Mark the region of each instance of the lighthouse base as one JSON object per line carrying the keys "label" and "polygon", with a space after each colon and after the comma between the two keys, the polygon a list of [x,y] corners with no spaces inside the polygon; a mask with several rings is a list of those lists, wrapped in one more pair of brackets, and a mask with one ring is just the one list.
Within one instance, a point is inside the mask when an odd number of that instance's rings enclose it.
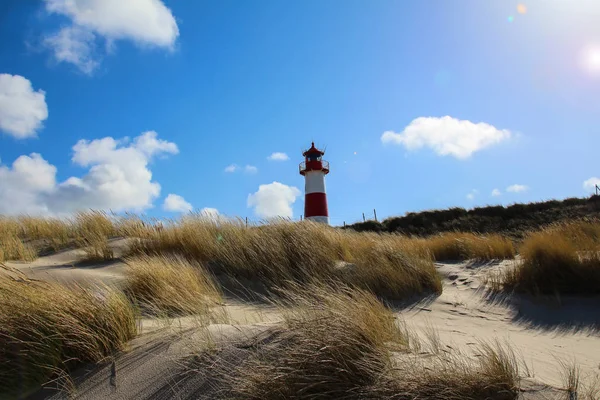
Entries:
{"label": "lighthouse base", "polygon": [[322,223],[329,225],[329,217],[325,216],[309,216],[311,217],[306,217],[305,219],[313,222]]}

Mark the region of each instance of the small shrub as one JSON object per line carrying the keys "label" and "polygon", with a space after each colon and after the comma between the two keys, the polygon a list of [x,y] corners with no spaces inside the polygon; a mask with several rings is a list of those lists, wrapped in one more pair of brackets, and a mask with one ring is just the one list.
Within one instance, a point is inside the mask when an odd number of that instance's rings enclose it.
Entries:
{"label": "small shrub", "polygon": [[[540,230],[556,222],[579,220],[587,218],[600,218],[600,196],[593,196],[588,198],[553,200],[536,203],[511,205],[506,207],[500,206],[477,207],[470,210],[456,208],[408,213],[404,216],[387,218],[379,225],[373,225],[374,231],[386,231],[390,233],[394,232],[409,236],[428,236],[448,232],[492,233],[505,235],[521,241],[528,232]],[[348,229],[354,229],[366,231],[369,226],[359,223],[347,226]]]}

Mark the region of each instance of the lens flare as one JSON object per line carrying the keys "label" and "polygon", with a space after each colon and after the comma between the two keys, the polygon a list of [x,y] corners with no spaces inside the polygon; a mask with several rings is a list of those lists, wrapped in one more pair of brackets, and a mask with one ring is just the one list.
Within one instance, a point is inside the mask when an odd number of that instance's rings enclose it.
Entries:
{"label": "lens flare", "polygon": [[523,4],[518,4],[517,6],[517,10],[519,14],[526,14],[527,12],[527,7]]}
{"label": "lens flare", "polygon": [[509,16],[507,19],[509,23],[512,23],[514,21],[514,17],[513,16]]}
{"label": "lens flare", "polygon": [[583,55],[583,65],[586,70],[590,73],[594,75],[600,75],[600,46],[587,47],[589,48],[584,50]]}

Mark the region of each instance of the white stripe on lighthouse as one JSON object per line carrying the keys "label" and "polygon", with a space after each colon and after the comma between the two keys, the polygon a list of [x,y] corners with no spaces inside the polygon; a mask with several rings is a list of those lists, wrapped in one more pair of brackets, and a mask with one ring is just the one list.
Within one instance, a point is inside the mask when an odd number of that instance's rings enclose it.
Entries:
{"label": "white stripe on lighthouse", "polygon": [[316,193],[326,193],[325,188],[325,174],[321,171],[310,171],[305,174],[305,194]]}
{"label": "white stripe on lighthouse", "polygon": [[312,217],[308,217],[305,219],[315,222],[329,224],[329,217],[325,216],[313,216]]}

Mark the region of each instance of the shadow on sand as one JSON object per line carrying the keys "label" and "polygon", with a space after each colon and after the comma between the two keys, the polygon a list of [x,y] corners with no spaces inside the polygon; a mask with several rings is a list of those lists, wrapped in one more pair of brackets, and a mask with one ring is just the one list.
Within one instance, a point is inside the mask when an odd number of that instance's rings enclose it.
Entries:
{"label": "shadow on sand", "polygon": [[123,260],[116,258],[112,258],[114,259],[97,261],[89,260],[85,260],[60,264],[48,265],[44,265],[36,266],[35,269],[39,271],[59,270],[68,269],[89,269],[89,270],[106,268],[123,262]]}
{"label": "shadow on sand", "polygon": [[83,400],[104,399],[208,399],[231,398],[227,395],[231,386],[230,371],[238,366],[251,355],[256,347],[264,345],[276,339],[279,330],[263,328],[259,331],[247,335],[235,332],[235,327],[229,327],[229,330],[222,339],[216,338],[215,348],[194,349],[188,346],[195,340],[193,336],[199,332],[198,328],[192,328],[173,334],[168,334],[158,331],[146,342],[126,353],[115,354],[114,359],[107,362],[80,368],[70,376],[73,382],[71,391],[65,391],[55,385],[40,390],[26,399],[29,400],[77,398]]}
{"label": "shadow on sand", "polygon": [[493,304],[505,306],[513,311],[512,322],[532,328],[560,333],[567,333],[586,332],[590,334],[600,334],[600,297],[580,297],[564,296],[560,297],[540,296],[535,297],[528,295],[513,293],[496,293],[488,290],[484,292],[484,296],[487,301]]}

